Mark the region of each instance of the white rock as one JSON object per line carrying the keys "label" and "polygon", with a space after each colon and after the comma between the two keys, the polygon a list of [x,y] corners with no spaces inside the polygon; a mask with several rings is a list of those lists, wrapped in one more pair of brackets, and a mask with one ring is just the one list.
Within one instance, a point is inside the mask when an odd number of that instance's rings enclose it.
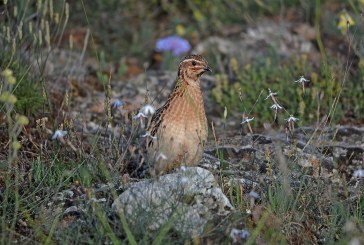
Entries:
{"label": "white rock", "polygon": [[112,205],[112,210],[118,213],[123,212],[132,228],[134,226],[134,232],[143,232],[142,228],[153,231],[157,230],[172,219],[174,223],[173,227],[175,231],[188,236],[197,236],[202,234],[204,227],[208,220],[220,215],[224,216],[234,209],[228,199],[216,185],[214,176],[209,171],[199,167],[187,167],[182,171],[161,176],[156,180],[147,180],[132,184],[129,188],[116,199]]}

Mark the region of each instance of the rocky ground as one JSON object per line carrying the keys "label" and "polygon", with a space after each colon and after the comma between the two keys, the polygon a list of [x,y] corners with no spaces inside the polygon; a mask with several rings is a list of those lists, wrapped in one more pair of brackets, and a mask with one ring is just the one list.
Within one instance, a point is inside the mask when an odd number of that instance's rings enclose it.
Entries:
{"label": "rocky ground", "polygon": [[[165,101],[174,84],[175,72],[152,71],[141,74],[125,83],[115,80],[111,81],[111,94],[94,84],[89,72],[91,68],[83,67],[82,75],[85,79],[81,86],[80,81],[75,79],[68,83],[71,100],[69,111],[59,117],[71,120],[74,127],[69,134],[80,134],[87,139],[98,134],[104,148],[112,148],[114,141],[121,141],[121,147],[128,147],[132,162],[126,169],[120,170],[120,178],[108,183],[95,183],[93,188],[89,189],[76,185],[55,195],[44,207],[44,212],[51,216],[62,215],[65,224],[75,222],[82,226],[82,215],[96,202],[109,208],[111,217],[114,212],[124,212],[129,224],[137,230],[147,227],[150,231],[157,230],[166,225],[171,225],[180,236],[202,235],[209,223],[239,214],[222,191],[226,191],[234,185],[239,186],[248,200],[250,192],[257,193],[259,199],[264,197],[264,189],[271,183],[288,181],[289,188],[298,188],[308,181],[312,183],[315,195],[322,195],[336,185],[340,193],[347,200],[356,201],[363,192],[363,179],[358,178],[359,171],[364,168],[364,127],[339,125],[330,127],[300,127],[295,129],[292,135],[283,128],[267,125],[253,134],[240,124],[240,118],[231,118],[226,129],[221,113],[215,106],[211,96],[211,90],[214,86],[215,78],[211,76],[204,76],[202,80],[208,118],[209,122],[215,122],[215,135],[210,134],[210,139],[205,151],[204,157],[200,164],[201,168],[188,168],[163,176],[158,180],[150,179],[140,172],[135,172],[143,158],[143,152],[138,149],[144,132],[143,125],[133,117],[144,104],[151,104],[156,107]],[[237,234],[234,239],[242,240],[241,226],[237,225],[240,229],[228,225],[224,227],[226,235]],[[105,125],[105,103],[109,103],[112,108],[112,125]],[[173,224],[167,223],[173,215],[178,215],[178,221]],[[259,215],[259,206],[252,205],[254,215]],[[113,165],[116,158],[105,157],[108,164]],[[113,109],[113,104],[119,99],[123,105]],[[133,134],[135,141],[130,142],[125,134]],[[64,107],[64,101],[52,101]],[[322,237],[317,233],[314,238],[319,241]],[[110,102],[105,97],[110,96]]]}
{"label": "rocky ground", "polygon": [[[229,117],[227,122],[223,117],[223,109],[217,107],[210,93],[217,82],[213,74],[202,77],[202,84],[208,121],[214,124],[214,130],[210,129],[210,135],[203,159],[198,168],[184,168],[156,179],[150,178],[140,166],[144,157],[142,148],[145,123],[134,118],[140,108],[147,104],[158,107],[165,101],[174,85],[176,71],[145,71],[127,79],[116,76],[114,64],[108,64],[100,75],[95,60],[80,53],[56,49],[49,58],[46,69],[47,84],[52,111],[53,125],[45,124],[47,138],[39,144],[45,147],[53,142],[48,139],[61,124],[69,133],[59,143],[67,150],[78,154],[80,150],[71,143],[76,139],[81,139],[83,150],[90,155],[88,164],[93,164],[92,139],[96,136],[103,149],[105,164],[120,175],[108,182],[93,183],[90,189],[76,183],[68,189],[62,190],[42,205],[43,215],[50,220],[61,216],[60,228],[75,225],[87,229],[87,212],[95,209],[94,203],[106,206],[108,219],[115,220],[115,213],[124,213],[131,227],[153,231],[170,225],[179,236],[203,235],[209,239],[209,223],[221,225],[224,237],[230,236],[234,242],[239,243],[246,238],[247,221],[249,216],[257,225],[262,214],[260,200],[268,198],[265,189],[273,183],[287,183],[287,193],[292,189],[298,189],[309,182],[312,195],[316,195],[324,201],[329,200],[328,193],[335,187],[347,202],[355,202],[364,192],[363,174],[364,164],[364,126],[321,124],[296,128],[293,132],[287,132],[284,127],[266,124],[264,128],[254,129],[257,133],[250,133],[245,126],[240,124],[241,117]],[[207,48],[212,48],[227,56],[241,51],[246,62],[259,55],[257,50],[266,45],[274,45],[282,56],[288,56],[294,53],[307,53],[313,62],[320,63],[316,48],[309,42],[315,37],[312,28],[303,25],[293,26],[286,23],[276,24],[261,23],[244,31],[238,40],[232,42],[216,37],[210,38],[196,47],[196,52],[202,52]],[[241,191],[241,200],[248,201],[250,209],[243,213],[227,193],[236,191],[235,186]],[[101,85],[99,76],[114,74],[110,80]],[[316,242],[323,241],[324,235],[318,233],[311,236]],[[178,215],[178,220],[171,223],[169,218]],[[283,38],[274,36],[278,32],[283,33]],[[319,213],[308,214],[308,220]],[[224,221],[237,219],[241,223]],[[116,148],[117,155],[109,153]],[[262,237],[259,243],[265,244]],[[121,105],[115,106],[119,100]]]}

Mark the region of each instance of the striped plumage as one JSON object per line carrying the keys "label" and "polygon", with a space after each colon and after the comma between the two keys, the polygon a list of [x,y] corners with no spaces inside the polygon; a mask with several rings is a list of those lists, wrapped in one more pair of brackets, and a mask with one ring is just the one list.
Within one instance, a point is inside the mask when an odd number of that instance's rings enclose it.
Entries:
{"label": "striped plumage", "polygon": [[207,139],[207,121],[204,108],[203,98],[200,86],[200,76],[207,71],[211,71],[206,60],[202,56],[196,55],[188,55],[180,62],[175,87],[164,105],[156,111],[151,120],[148,130],[151,136],[147,142],[149,160],[155,164],[154,169],[156,173],[163,173],[182,165],[197,165],[202,156],[204,143]]}

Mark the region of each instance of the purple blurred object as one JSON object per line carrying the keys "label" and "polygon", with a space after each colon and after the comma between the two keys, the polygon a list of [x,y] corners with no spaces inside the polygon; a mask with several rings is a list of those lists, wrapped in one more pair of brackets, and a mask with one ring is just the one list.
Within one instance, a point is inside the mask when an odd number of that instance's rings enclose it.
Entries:
{"label": "purple blurred object", "polygon": [[112,105],[112,108],[115,109],[120,107],[123,106],[123,102],[118,99],[116,99]]}
{"label": "purple blurred object", "polygon": [[156,50],[161,52],[168,51],[172,52],[173,56],[178,56],[189,51],[190,51],[191,47],[188,41],[185,39],[178,36],[169,36],[169,37],[158,39],[156,45]]}

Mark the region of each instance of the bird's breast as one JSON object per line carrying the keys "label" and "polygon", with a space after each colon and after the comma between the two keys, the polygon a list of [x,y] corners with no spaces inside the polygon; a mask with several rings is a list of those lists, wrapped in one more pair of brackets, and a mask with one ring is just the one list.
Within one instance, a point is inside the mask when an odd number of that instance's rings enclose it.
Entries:
{"label": "bird's breast", "polygon": [[163,121],[170,125],[173,130],[179,133],[192,133],[198,130],[207,130],[207,122],[204,108],[204,104],[202,95],[200,91],[191,90],[187,90],[180,96],[176,97],[172,100],[167,112],[166,113]]}

